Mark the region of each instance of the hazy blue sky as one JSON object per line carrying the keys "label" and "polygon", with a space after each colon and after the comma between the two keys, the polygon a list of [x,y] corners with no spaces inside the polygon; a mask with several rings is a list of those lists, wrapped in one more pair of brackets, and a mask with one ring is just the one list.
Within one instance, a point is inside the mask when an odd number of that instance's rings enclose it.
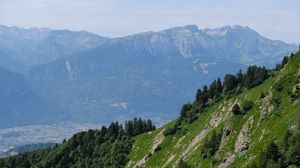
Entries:
{"label": "hazy blue sky", "polygon": [[114,37],[153,30],[155,31],[179,25],[196,24],[200,28],[210,27],[210,28],[236,24],[245,25],[272,39],[279,39],[288,42],[300,43],[300,0],[202,0],[0,0],[0,24],[4,25],[24,27],[47,27],[59,29],[65,28],[75,30],[85,30],[106,36]]}

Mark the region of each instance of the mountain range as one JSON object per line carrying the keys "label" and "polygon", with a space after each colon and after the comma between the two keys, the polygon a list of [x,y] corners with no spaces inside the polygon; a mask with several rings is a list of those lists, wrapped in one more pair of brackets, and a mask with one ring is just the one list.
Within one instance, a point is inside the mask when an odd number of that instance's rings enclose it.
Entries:
{"label": "mountain range", "polygon": [[[33,65],[46,63],[50,62],[54,60],[85,49],[90,49],[99,45],[104,42],[107,38],[102,37],[85,31],[76,32],[67,30],[55,30],[47,28],[32,28],[26,29],[15,27],[0,26],[0,51],[1,51],[0,55],[4,54],[12,60],[16,62],[25,67],[29,67]],[[6,66],[2,64],[1,66],[4,66],[10,70],[12,66],[9,64]]]}
{"label": "mountain range", "polygon": [[[106,38],[83,31],[79,32],[74,32],[67,30],[53,30],[45,28],[41,29],[34,28],[28,29],[0,26],[0,33],[0,58],[7,61],[0,64],[3,68],[21,73],[29,90],[40,100],[44,100],[64,115],[58,115],[54,111],[44,107],[39,109],[45,118],[51,118],[50,121],[55,122],[61,119],[79,122],[96,122],[105,123],[117,119],[121,120],[135,116],[144,116],[152,118],[161,123],[174,118],[179,110],[182,103],[193,100],[195,89],[227,73],[235,72],[239,69],[244,69],[250,64],[264,65],[268,67],[272,66],[279,62],[284,55],[288,55],[298,47],[281,41],[267,39],[248,27],[236,25],[213,29],[200,29],[194,25],[187,25],[168,29],[157,32],[149,32],[117,38]],[[8,109],[5,113],[12,113]],[[15,119],[17,124],[19,119]]]}

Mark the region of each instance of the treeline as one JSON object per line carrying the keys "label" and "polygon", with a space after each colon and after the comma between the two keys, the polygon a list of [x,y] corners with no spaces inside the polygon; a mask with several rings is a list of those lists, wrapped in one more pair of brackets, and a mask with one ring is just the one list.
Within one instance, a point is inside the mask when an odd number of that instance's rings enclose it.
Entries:
{"label": "treeline", "polygon": [[265,67],[249,66],[244,74],[241,69],[236,75],[226,74],[222,82],[220,78],[214,81],[209,85],[205,85],[202,89],[198,89],[196,94],[196,98],[194,103],[190,103],[183,105],[182,109],[180,113],[180,119],[187,119],[189,123],[196,119],[195,113],[198,113],[203,111],[205,107],[216,102],[220,101],[222,98],[229,97],[232,95],[241,93],[243,89],[249,89],[254,87],[262,83],[270,76],[270,70],[267,70]]}
{"label": "treeline", "polygon": [[[260,67],[253,65],[255,66],[249,66],[244,74],[242,70],[239,70],[235,75],[231,74],[226,74],[222,82],[220,78],[214,81],[209,85],[205,85],[201,90],[200,87],[197,91],[195,101],[200,107],[200,109],[205,107],[207,105],[218,101],[224,97],[231,95],[235,93],[237,94],[241,93],[243,89],[250,89],[259,85],[265,81],[270,75],[274,71],[269,70],[264,67]],[[288,62],[291,57],[295,57],[294,56],[293,52],[290,57],[285,56],[280,64],[277,64],[274,70],[277,71],[283,68]],[[192,109],[190,108],[185,108],[192,105],[188,104],[183,106],[183,115],[184,111]]]}
{"label": "treeline", "polygon": [[128,161],[127,155],[129,154],[133,143],[132,137],[145,132],[154,130],[155,128],[151,120],[144,120],[135,118],[134,120],[126,121],[124,126],[117,122],[111,123],[108,127],[102,126],[100,130],[90,130],[86,132],[81,132],[73,135],[73,137],[52,149],[39,150],[18,155],[11,157],[0,159],[0,168],[28,168],[33,167],[54,168],[87,167],[91,168],[106,167],[124,167]]}
{"label": "treeline", "polygon": [[[206,107],[220,101],[221,99],[228,98],[241,93],[244,89],[250,89],[257,86],[261,84],[275,72],[283,68],[294,54],[292,53],[290,57],[284,57],[281,63],[277,65],[275,69],[269,70],[264,67],[253,66],[249,66],[245,72],[241,70],[235,74],[225,74],[223,81],[219,78],[215,80],[209,85],[205,85],[197,90],[195,101],[191,103],[184,104],[180,112],[180,116],[175,124],[164,131],[164,135],[166,136],[174,134],[179,130],[180,130],[180,126],[183,121],[190,123],[196,120],[200,113],[204,112]],[[232,112],[236,115],[244,114],[252,108],[254,104],[250,101],[246,100],[240,105],[236,104]]]}
{"label": "treeline", "polygon": [[127,134],[131,136],[135,136],[142,133],[150,131],[156,129],[156,127],[155,127],[150,119],[146,120],[142,120],[141,118],[137,119],[138,118],[134,118],[133,120],[126,121],[125,124],[125,130]]}
{"label": "treeline", "polygon": [[209,86],[205,85],[202,90],[200,89],[197,90],[196,98],[196,102],[201,105],[204,106],[213,101],[219,101],[222,97],[235,92],[237,91],[240,92],[242,88],[252,88],[260,84],[264,81],[269,77],[269,72],[265,67],[249,66],[246,72],[244,74],[241,69],[236,75],[228,74],[225,75],[223,82],[221,82],[220,78],[212,82]]}

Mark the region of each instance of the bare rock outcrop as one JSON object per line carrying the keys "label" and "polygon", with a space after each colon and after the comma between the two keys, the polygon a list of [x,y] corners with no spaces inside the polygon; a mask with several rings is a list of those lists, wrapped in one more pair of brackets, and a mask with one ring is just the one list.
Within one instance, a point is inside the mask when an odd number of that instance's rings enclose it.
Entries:
{"label": "bare rock outcrop", "polygon": [[252,126],[254,120],[252,115],[248,120],[243,126],[237,138],[237,140],[235,144],[235,152],[240,154],[244,154],[249,148],[251,141],[251,140],[248,134],[249,131]]}
{"label": "bare rock outcrop", "polygon": [[235,154],[229,153],[227,155],[226,153],[225,159],[216,167],[219,168],[225,168],[229,166],[234,160],[235,158]]}
{"label": "bare rock outcrop", "polygon": [[[152,145],[150,151],[148,154],[147,154],[133,166],[135,168],[144,167],[144,165],[149,157],[149,154],[150,153],[151,154],[153,154],[156,148],[163,142],[164,138],[163,132],[164,130],[165,129],[161,130],[159,134],[155,137]],[[130,166],[132,163],[131,161],[129,166],[129,163],[126,167],[130,167]]]}
{"label": "bare rock outcrop", "polygon": [[266,117],[267,117],[273,113],[274,109],[274,105],[271,104],[271,102],[273,95],[272,89],[270,89],[267,95],[261,100],[260,105],[260,121],[262,121],[266,119]]}

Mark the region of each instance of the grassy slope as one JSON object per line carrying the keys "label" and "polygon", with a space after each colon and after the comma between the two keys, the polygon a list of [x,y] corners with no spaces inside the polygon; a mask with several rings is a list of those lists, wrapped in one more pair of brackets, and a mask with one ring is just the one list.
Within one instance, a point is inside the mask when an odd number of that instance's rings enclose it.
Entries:
{"label": "grassy slope", "polygon": [[[154,153],[147,159],[145,167],[173,167],[180,158],[184,158],[189,163],[194,166],[207,167],[213,167],[224,161],[227,157],[233,154],[235,155],[234,159],[228,167],[244,167],[253,160],[255,160],[258,155],[266,146],[270,141],[275,140],[276,143],[281,144],[284,135],[290,123],[296,122],[299,118],[300,103],[296,102],[291,102],[288,92],[291,92],[293,88],[299,82],[297,75],[299,70],[300,56],[299,51],[284,68],[280,72],[276,72],[275,75],[257,87],[246,91],[239,95],[230,99],[221,101],[206,109],[205,113],[200,114],[199,118],[191,124],[183,124],[181,131],[175,134],[164,138],[161,144],[161,150]],[[202,149],[203,141],[210,136],[212,130],[222,130],[228,124],[232,125],[232,130],[227,140],[223,143],[221,148],[215,156],[209,159],[201,160],[200,153]],[[132,164],[129,164],[128,167],[134,167],[134,164],[148,154],[154,142],[155,137],[164,129],[175,123],[174,121],[167,124],[161,128],[155,131],[137,136],[132,150],[129,156]],[[262,91],[266,93],[269,91],[274,95],[278,94],[278,97],[281,97],[281,103],[278,109],[273,110],[272,114],[267,116],[265,120],[261,121],[260,116],[261,111],[260,107],[269,105],[267,104],[261,104],[262,100],[260,97]],[[248,134],[251,140],[249,149],[243,154],[235,153],[234,151],[237,138],[244,124],[248,121],[250,117],[253,117],[253,123],[250,127]],[[245,99],[255,101],[255,106],[245,115],[233,116],[230,109],[235,102],[240,102]],[[189,151],[187,155],[183,155],[184,151],[189,148],[194,139],[199,133],[207,128],[205,137],[201,140]],[[219,113],[222,117],[220,124],[213,128],[209,123],[212,117]],[[283,90],[275,93],[274,88],[279,85],[283,86]]]}

